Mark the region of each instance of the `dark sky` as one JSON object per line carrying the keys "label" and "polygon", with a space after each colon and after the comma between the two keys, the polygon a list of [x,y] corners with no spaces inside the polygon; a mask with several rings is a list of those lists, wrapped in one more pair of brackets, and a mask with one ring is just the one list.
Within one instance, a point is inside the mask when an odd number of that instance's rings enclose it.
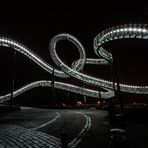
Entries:
{"label": "dark sky", "polygon": [[[11,9],[7,9],[1,10],[2,12],[0,16],[0,34],[13,38],[24,44],[48,62],[51,62],[51,59],[49,55],[49,50],[48,48],[50,39],[56,34],[65,32],[69,33],[73,35],[81,41],[86,51],[87,57],[91,58],[97,58],[93,50],[93,40],[96,35],[105,29],[118,25],[122,24],[133,23],[148,23],[148,11],[145,6],[133,7],[121,5],[105,4],[99,6],[91,5],[86,7],[85,5],[77,5],[72,3],[68,5],[49,5],[46,7],[38,6],[34,5],[34,7],[12,7]],[[129,84],[140,84],[138,85],[148,84],[148,77],[147,79],[148,71],[148,62],[147,58],[148,48],[148,41],[143,41],[132,40],[130,41],[123,41],[111,43],[105,47],[112,52],[113,50],[116,55],[117,61],[117,66],[119,77],[120,82],[125,82]],[[19,54],[17,54],[17,83],[16,81],[17,86],[20,86],[34,80],[47,79],[49,75],[44,72],[34,64],[26,58]],[[9,87],[9,83],[6,85],[4,85],[6,79],[9,81],[12,81],[6,78],[11,76],[12,63],[12,57],[13,53],[8,49],[1,48],[1,52],[0,57],[1,61],[0,65],[3,67],[3,71],[1,74],[1,88],[5,93],[5,88]],[[70,43],[66,42],[60,42],[61,46],[57,52],[64,62],[70,64],[73,60],[78,59],[78,52],[76,48]],[[110,67],[94,66],[88,66],[83,70],[87,73],[106,79],[111,79]],[[9,68],[5,68],[9,65]]]}

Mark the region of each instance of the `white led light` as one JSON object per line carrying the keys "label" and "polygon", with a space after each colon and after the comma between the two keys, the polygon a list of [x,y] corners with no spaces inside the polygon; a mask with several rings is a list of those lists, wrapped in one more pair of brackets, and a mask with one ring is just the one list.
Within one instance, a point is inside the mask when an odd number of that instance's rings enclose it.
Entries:
{"label": "white led light", "polygon": [[142,32],[147,32],[147,30],[146,29],[142,29]]}
{"label": "white led light", "polygon": [[133,28],[133,32],[134,30],[136,32],[138,28]]}
{"label": "white led light", "polygon": [[[144,33],[148,31],[147,29],[140,28],[138,25],[133,27],[126,25],[126,27],[124,26],[117,26],[116,29],[114,28],[109,29],[97,35],[94,40],[94,50],[97,55],[106,58],[104,59],[99,58],[99,59],[86,58],[86,56],[84,48],[80,42],[73,36],[69,34],[65,33],[56,35],[51,41],[50,44],[50,54],[53,60],[61,69],[62,70],[54,69],[54,76],[65,78],[69,77],[69,75],[73,77],[91,85],[94,85],[100,88],[105,89],[105,92],[100,92],[90,89],[88,89],[73,85],[65,83],[59,82],[55,82],[55,88],[61,89],[64,90],[69,91],[83,95],[87,95],[92,97],[99,98],[101,93],[101,98],[110,98],[114,96],[115,95],[113,91],[113,82],[108,81],[90,76],[82,73],[80,72],[83,68],[85,64],[89,64],[108,65],[110,60],[111,63],[113,61],[112,56],[112,54],[107,51],[101,46],[110,40],[110,37],[112,41],[113,40],[123,38],[132,38],[133,36],[136,38],[140,37],[141,39],[145,39],[142,33]],[[61,40],[68,40],[75,44],[78,49],[80,53],[80,59],[72,63],[72,67],[71,68],[61,61],[56,52],[56,43]],[[7,46],[13,48],[17,51],[23,54],[34,62],[39,66],[49,73],[52,73],[53,69],[52,66],[47,63],[42,59],[30,50],[23,45],[13,40],[7,38],[1,37],[0,38],[0,46]],[[38,87],[51,87],[51,81],[38,81],[31,83],[13,92],[13,97],[15,97],[33,88]],[[148,94],[148,86],[137,86],[124,84],[120,84],[120,87],[121,91],[125,92],[134,93],[144,94]],[[8,95],[0,96],[0,102],[2,102],[6,101],[10,99],[10,94],[6,94]],[[117,90],[117,85],[115,82],[115,87]],[[132,35],[131,37],[131,33],[132,31]],[[138,37],[137,35],[138,32]]]}
{"label": "white led light", "polygon": [[[117,26],[116,28],[116,32],[117,30],[118,34],[113,34],[113,32],[114,28],[108,29],[108,33],[107,31],[106,34],[110,33],[110,36],[114,36],[113,40],[117,39],[128,38],[134,38],[132,37],[143,39],[148,39],[142,34],[148,31],[147,29],[143,29],[142,26],[140,28],[138,25],[134,25],[134,27],[130,27],[133,25],[126,25],[126,27],[124,26]],[[112,57],[111,53],[110,53],[101,47],[109,40],[106,38],[110,38],[108,36],[104,36],[104,35],[105,34],[101,33],[97,35],[94,40],[94,52],[99,56],[103,57],[107,59],[111,62],[113,60]],[[146,86],[133,86],[125,84],[120,84],[120,87],[121,91],[132,93],[147,94],[148,94],[148,87]],[[112,87],[112,85],[109,81],[105,81],[103,82],[105,87],[108,88]],[[99,40],[97,40],[98,38],[99,35]],[[114,85],[117,86],[117,84]],[[132,31],[132,36],[131,34]],[[138,36],[137,34],[138,32]],[[110,87],[109,85],[110,83]],[[113,31],[110,31],[111,30]]]}

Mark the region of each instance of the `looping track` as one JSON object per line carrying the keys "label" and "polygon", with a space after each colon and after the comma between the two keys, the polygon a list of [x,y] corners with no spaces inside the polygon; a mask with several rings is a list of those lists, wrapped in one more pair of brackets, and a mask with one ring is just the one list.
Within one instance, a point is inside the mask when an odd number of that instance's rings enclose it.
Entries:
{"label": "looping track", "polygon": [[[70,76],[74,78],[89,84],[92,85],[105,89],[105,92],[99,92],[94,90],[88,89],[70,84],[59,82],[55,82],[55,88],[56,88],[80,94],[97,98],[101,97],[102,98],[106,99],[110,98],[114,96],[113,87],[113,82],[108,81],[87,75],[80,72],[86,63],[87,64],[92,64],[105,65],[113,62],[112,54],[105,50],[102,46],[106,43],[113,40],[137,38],[135,39],[148,39],[148,30],[147,25],[144,25],[130,24],[128,25],[123,25],[110,28],[100,33],[95,37],[94,42],[94,49],[95,53],[100,57],[98,59],[94,59],[86,58],[85,50],[81,42],[71,35],[66,33],[59,34],[53,37],[50,43],[50,54],[53,60],[61,70],[55,69],[54,73],[54,77],[55,76],[63,78],[66,78]],[[53,69],[52,66],[47,63],[33,52],[29,49],[20,43],[17,42],[11,39],[3,37],[0,37],[0,46],[4,46],[12,48],[24,55],[28,58],[30,59],[43,69],[49,73],[52,73]],[[59,40],[66,40],[70,41],[75,44],[78,49],[80,53],[80,58],[78,61],[74,61],[71,67],[69,67],[64,63],[61,60],[58,56],[56,52],[56,45]],[[51,81],[48,81],[45,80],[41,81],[37,81],[29,84],[15,91],[13,95],[15,97],[19,95],[24,92],[36,87],[51,87]],[[130,93],[147,94],[148,94],[148,86],[133,86],[125,84],[120,84],[120,87],[121,91]],[[0,102],[2,102],[6,101],[10,99],[10,94],[7,94],[3,96],[0,96]],[[117,89],[117,84],[115,84],[115,89]]]}

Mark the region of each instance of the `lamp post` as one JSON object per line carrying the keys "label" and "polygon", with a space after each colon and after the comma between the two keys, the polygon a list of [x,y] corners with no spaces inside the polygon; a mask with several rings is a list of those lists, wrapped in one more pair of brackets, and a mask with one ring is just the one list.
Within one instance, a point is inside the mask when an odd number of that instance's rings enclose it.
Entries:
{"label": "lamp post", "polygon": [[[85,107],[87,106],[87,101],[85,93],[83,96]],[[85,88],[85,84],[83,80],[83,88]],[[82,67],[82,72],[83,74],[84,70]]]}
{"label": "lamp post", "polygon": [[[112,65],[113,79],[113,85],[115,93],[115,97],[116,95],[118,100],[119,100],[121,112],[122,114],[124,111],[124,109],[123,102],[120,89],[119,80],[117,69],[117,62],[116,57],[113,49],[113,60]],[[115,82],[116,80],[117,87],[116,89]]]}
{"label": "lamp post", "polygon": [[67,106],[71,105],[70,104],[69,99],[69,94],[70,96],[69,91],[67,91]]}
{"label": "lamp post", "polygon": [[54,79],[54,71],[55,69],[53,64],[52,77],[51,85],[52,89],[52,95],[53,105],[56,105],[55,94]]}
{"label": "lamp post", "polygon": [[15,78],[16,68],[16,52],[17,51],[13,50],[13,60],[12,64],[13,62],[12,69],[12,85],[11,89],[10,102],[9,107],[12,107],[14,99],[13,101],[13,95],[15,82]]}

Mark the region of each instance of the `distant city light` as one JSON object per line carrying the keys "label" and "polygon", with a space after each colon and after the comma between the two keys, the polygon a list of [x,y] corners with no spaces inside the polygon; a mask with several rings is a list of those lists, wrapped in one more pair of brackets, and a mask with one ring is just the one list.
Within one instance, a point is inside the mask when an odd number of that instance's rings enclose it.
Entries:
{"label": "distant city light", "polygon": [[81,107],[82,105],[83,107],[83,103],[81,101],[77,101],[77,106]]}
{"label": "distant city light", "polygon": [[100,106],[101,104],[101,102],[99,101],[97,101],[97,105]]}

